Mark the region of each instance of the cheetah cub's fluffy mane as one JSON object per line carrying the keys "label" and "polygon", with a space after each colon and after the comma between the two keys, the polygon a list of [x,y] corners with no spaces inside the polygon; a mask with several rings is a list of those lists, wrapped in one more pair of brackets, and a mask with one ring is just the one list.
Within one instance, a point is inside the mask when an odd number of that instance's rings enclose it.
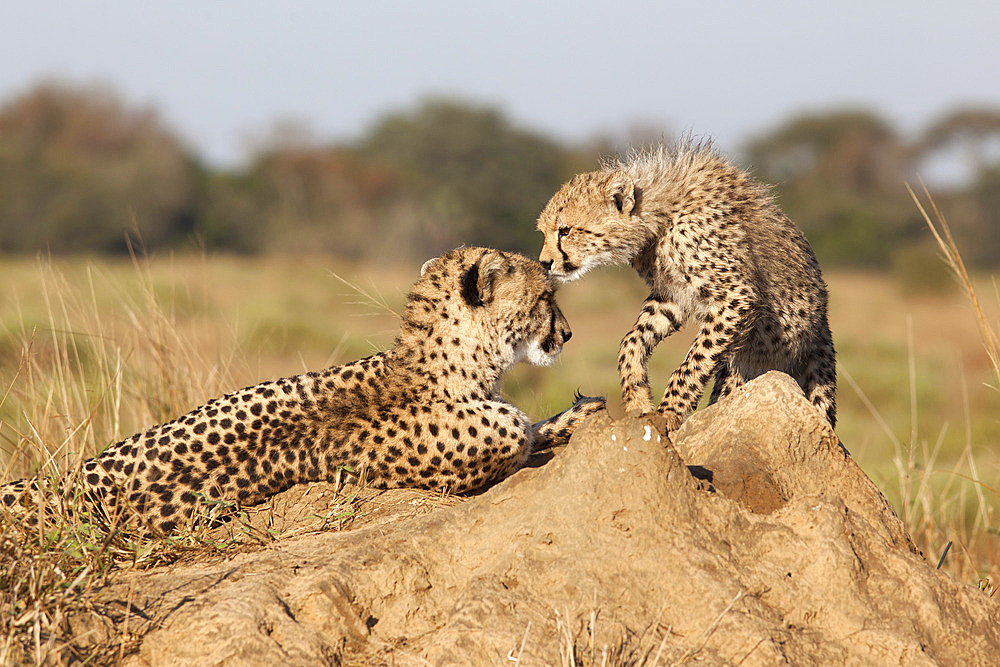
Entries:
{"label": "cheetah cub's fluffy mane", "polygon": [[[521,410],[500,398],[502,375],[521,360],[550,364],[572,333],[555,300],[555,283],[538,262],[515,254],[483,248],[463,248],[427,262],[410,293],[397,338],[390,350],[344,365],[248,387],[209,402],[176,419],[125,439],[83,463],[80,474],[59,480],[60,493],[81,492],[86,503],[106,514],[119,511],[168,533],[191,519],[200,504],[217,500],[251,505],[296,483],[333,479],[339,471],[364,471],[377,487],[413,487],[464,492],[503,478],[521,467],[532,451],[566,442],[579,422],[604,407],[603,399],[581,398],[568,410],[533,426]],[[0,509],[6,508],[8,519],[33,521],[40,501],[38,481],[28,479],[0,486]]]}
{"label": "cheetah cub's fluffy mane", "polygon": [[[827,318],[827,292],[816,257],[801,231],[776,206],[767,188],[715,150],[710,142],[696,142],[687,137],[672,147],[658,145],[604,164],[600,170],[575,176],[552,197],[541,213],[536,225],[545,237],[539,260],[560,281],[576,280],[593,268],[608,264],[631,264],[651,289],[634,326],[621,341],[618,360],[625,407],[629,414],[654,413],[665,430],[675,429],[696,405],[709,379],[715,376],[712,403],[764,372],[778,369],[795,377],[811,402],[833,426],[836,421],[835,392],[835,354]],[[683,362],[671,376],[659,406],[652,403],[647,361],[655,346],[689,321],[700,328]]]}

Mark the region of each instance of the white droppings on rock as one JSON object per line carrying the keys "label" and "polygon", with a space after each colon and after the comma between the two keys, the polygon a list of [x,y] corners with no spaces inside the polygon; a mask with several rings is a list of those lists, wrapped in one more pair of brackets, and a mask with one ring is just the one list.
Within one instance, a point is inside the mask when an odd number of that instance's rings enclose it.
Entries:
{"label": "white droppings on rock", "polygon": [[645,432],[643,437],[644,441],[649,441],[651,438],[651,428],[649,425],[645,425],[647,426],[644,426]]}
{"label": "white droppings on rock", "polygon": [[611,435],[612,442],[616,442],[617,439],[615,434],[613,432]]}
{"label": "white droppings on rock", "polygon": [[624,446],[623,449],[624,452],[628,452],[628,450],[627,446]]}

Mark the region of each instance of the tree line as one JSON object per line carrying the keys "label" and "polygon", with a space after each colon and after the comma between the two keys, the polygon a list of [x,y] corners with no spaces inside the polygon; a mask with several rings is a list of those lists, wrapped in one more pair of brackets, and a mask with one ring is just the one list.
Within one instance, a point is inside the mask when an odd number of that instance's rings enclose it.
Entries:
{"label": "tree line", "polygon": [[[134,244],[148,251],[196,249],[237,253],[324,252],[351,258],[423,258],[464,243],[490,245],[535,254],[540,243],[532,223],[549,196],[574,173],[594,168],[600,158],[618,150],[608,138],[570,144],[515,125],[500,109],[441,97],[381,115],[354,140],[332,143],[313,141],[294,131],[276,132],[240,167],[224,169],[208,167],[151,109],[128,106],[109,88],[44,83],[0,105],[0,253],[124,253]],[[775,195],[786,212],[801,225],[824,263],[878,267],[921,262],[931,247],[905,187],[925,165],[942,164],[963,176],[933,183],[933,193],[976,263],[990,266],[1000,261],[1000,109],[959,108],[943,115],[914,137],[903,135],[873,110],[841,109],[798,115],[748,141],[734,156],[775,187]]]}

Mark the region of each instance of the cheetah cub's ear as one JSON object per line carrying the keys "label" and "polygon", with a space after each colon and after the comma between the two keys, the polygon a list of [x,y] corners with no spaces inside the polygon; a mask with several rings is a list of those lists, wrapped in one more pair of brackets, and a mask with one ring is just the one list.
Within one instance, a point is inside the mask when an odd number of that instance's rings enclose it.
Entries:
{"label": "cheetah cub's ear", "polygon": [[482,306],[492,300],[497,280],[505,271],[506,260],[501,253],[493,250],[487,250],[476,263],[466,271],[462,278],[462,296],[469,305],[475,307]]}
{"label": "cheetah cub's ear", "polygon": [[627,215],[631,215],[636,206],[638,195],[635,184],[631,177],[623,171],[618,170],[612,173],[608,179],[605,188],[607,195],[612,206],[620,213]]}

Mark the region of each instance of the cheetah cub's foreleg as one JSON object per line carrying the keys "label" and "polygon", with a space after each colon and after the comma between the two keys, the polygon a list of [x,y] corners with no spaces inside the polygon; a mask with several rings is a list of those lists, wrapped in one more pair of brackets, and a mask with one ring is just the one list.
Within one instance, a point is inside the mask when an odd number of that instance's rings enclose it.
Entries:
{"label": "cheetah cub's foreleg", "polygon": [[648,360],[654,348],[660,341],[676,332],[680,328],[683,317],[675,304],[661,301],[651,294],[646,300],[634,326],[623,338],[619,349],[618,364],[623,396],[623,402],[626,413],[633,415],[644,415],[652,412],[655,407],[652,401],[648,372]]}
{"label": "cheetah cub's foreleg", "polygon": [[696,406],[712,374],[718,374],[717,388],[713,395],[713,403],[724,386],[726,395],[742,383],[740,374],[723,373],[725,363],[732,355],[730,348],[736,333],[745,327],[745,318],[751,307],[753,290],[749,286],[734,281],[725,289],[713,289],[712,285],[705,285],[701,292],[707,304],[701,319],[702,325],[680,366],[673,372],[659,406],[653,405],[648,375],[648,360],[657,343],[679,330],[687,315],[677,303],[661,300],[652,294],[647,298],[635,324],[621,342],[618,360],[625,409],[628,414],[638,416],[656,413],[666,430],[675,430]]}

